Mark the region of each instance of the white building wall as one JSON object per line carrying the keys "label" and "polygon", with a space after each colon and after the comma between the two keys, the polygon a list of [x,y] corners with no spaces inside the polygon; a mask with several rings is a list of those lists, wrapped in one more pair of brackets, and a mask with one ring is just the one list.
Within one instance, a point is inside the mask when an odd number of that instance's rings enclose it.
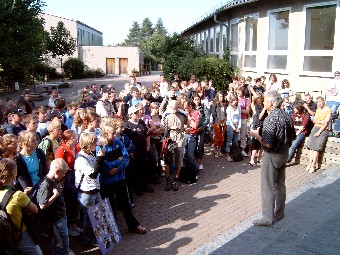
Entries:
{"label": "white building wall", "polygon": [[[65,27],[69,30],[72,37],[76,39],[77,45],[75,51],[72,56],[65,56],[62,58],[63,62],[70,57],[80,58],[79,53],[79,46],[84,45],[91,45],[102,46],[103,42],[102,33],[78,21],[73,20],[64,18],[49,14],[42,14],[45,21],[44,27],[46,31],[50,32],[50,27],[56,27],[59,21],[63,22]],[[55,59],[51,58],[48,59],[49,64],[57,69],[58,72],[61,72],[60,64],[61,64],[59,57]],[[81,31],[82,35],[79,37]]]}
{"label": "white building wall", "polygon": [[133,68],[139,70],[139,66],[143,63],[142,59],[143,59],[142,55],[138,47],[122,47],[92,46],[81,46],[79,49],[79,59],[86,65],[91,69],[95,69],[99,68],[106,74],[106,58],[115,58],[115,74],[119,74],[119,58],[128,58],[128,65],[127,69],[129,74]]}

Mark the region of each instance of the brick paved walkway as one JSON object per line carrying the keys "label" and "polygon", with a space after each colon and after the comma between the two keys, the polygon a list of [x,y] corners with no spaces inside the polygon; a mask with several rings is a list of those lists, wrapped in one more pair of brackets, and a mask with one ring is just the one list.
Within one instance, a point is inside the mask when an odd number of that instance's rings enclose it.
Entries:
{"label": "brick paved walkway", "polygon": [[[238,162],[228,162],[223,158],[213,157],[211,148],[206,148],[205,167],[197,184],[189,185],[182,185],[178,192],[170,191],[164,192],[164,181],[158,185],[154,185],[156,191],[152,194],[144,194],[144,196],[135,198],[136,207],[133,212],[138,220],[150,231],[145,235],[129,234],[121,213],[118,214],[118,224],[124,240],[116,246],[112,254],[184,254],[188,254],[206,243],[211,241],[234,226],[261,211],[260,182],[260,166],[254,168],[248,165],[249,159]],[[286,181],[288,194],[296,189],[318,173],[310,174],[305,171],[303,166],[294,165],[287,168],[287,174]],[[78,254],[87,251],[82,247],[71,247]],[[91,254],[100,254],[100,251],[91,251]]]}

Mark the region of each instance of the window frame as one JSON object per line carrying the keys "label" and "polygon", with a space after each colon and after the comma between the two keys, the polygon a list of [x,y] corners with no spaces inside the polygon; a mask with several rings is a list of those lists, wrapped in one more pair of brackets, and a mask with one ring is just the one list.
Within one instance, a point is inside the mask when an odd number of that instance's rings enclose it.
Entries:
{"label": "window frame", "polygon": [[[340,19],[339,10],[339,1],[326,1],[324,2],[307,4],[303,5],[302,23],[304,28],[300,47],[301,51],[300,60],[300,69],[299,71],[300,75],[307,76],[329,77],[333,77],[333,72],[336,68],[336,57],[335,55],[337,46],[336,33],[339,26],[339,17]],[[333,50],[304,50],[306,38],[307,9],[309,8],[327,6],[333,6],[335,5],[336,11],[335,23],[334,44]],[[332,70],[329,72],[321,72],[305,71],[303,70],[304,62],[304,58],[309,56],[329,57],[333,57],[332,66]]]}
{"label": "window frame", "polygon": [[[236,56],[236,67],[239,67],[238,59],[238,55],[240,51],[240,23],[241,19],[237,17],[238,18],[235,18],[231,19],[229,24],[230,26],[229,32],[230,46],[230,57]],[[237,51],[233,50],[232,47],[232,43],[231,45],[232,39],[232,25],[234,25],[237,24],[237,30],[238,34],[237,38],[238,42],[238,47]]]}
{"label": "window frame", "polygon": [[[272,13],[284,12],[288,11],[289,13],[289,27],[290,25],[292,9],[291,7],[286,7],[284,8],[280,8],[268,10],[267,13],[268,20],[267,25],[267,30],[266,51],[266,60],[264,61],[265,65],[264,69],[266,73],[276,73],[287,74],[289,73],[290,63],[290,56],[289,51],[291,47],[290,46],[290,38],[292,38],[291,33],[290,26],[288,29],[288,43],[287,50],[269,50],[269,43],[270,23],[270,18],[269,18]],[[268,68],[268,57],[270,56],[286,56],[287,58],[287,62],[286,69],[276,69]]]}
{"label": "window frame", "polygon": [[[243,45],[244,49],[243,60],[243,70],[248,71],[257,71],[257,62],[258,58],[257,57],[258,45],[257,43],[257,48],[256,51],[250,50],[252,51],[247,51],[246,48],[247,35],[246,28],[246,19],[250,17],[256,17],[257,19],[257,28],[256,32],[257,32],[256,36],[256,40],[257,42],[258,44],[258,39],[259,17],[259,12],[245,15],[243,20],[244,22],[244,41]],[[255,63],[255,67],[246,67],[245,64],[245,60],[246,56],[255,56],[256,60]]]}

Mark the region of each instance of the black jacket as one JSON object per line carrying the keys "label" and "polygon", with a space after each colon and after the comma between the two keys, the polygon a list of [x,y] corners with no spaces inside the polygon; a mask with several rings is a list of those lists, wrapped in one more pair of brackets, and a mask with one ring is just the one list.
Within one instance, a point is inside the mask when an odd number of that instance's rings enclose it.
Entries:
{"label": "black jacket", "polygon": [[[27,187],[33,187],[33,184],[26,164],[21,154],[17,155],[14,160],[16,161],[17,165],[17,176],[16,181],[15,188],[22,191]],[[46,176],[48,172],[48,168],[46,156],[42,150],[38,148],[36,150],[39,162],[39,175],[40,179],[42,179]]]}

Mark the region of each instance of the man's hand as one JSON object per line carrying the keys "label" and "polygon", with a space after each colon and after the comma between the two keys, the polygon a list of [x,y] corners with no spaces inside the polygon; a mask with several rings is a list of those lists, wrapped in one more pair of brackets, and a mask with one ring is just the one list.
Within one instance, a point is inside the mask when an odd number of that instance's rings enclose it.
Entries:
{"label": "man's hand", "polygon": [[259,132],[259,128],[255,130],[250,130],[250,134],[253,138],[258,139],[260,137]]}

